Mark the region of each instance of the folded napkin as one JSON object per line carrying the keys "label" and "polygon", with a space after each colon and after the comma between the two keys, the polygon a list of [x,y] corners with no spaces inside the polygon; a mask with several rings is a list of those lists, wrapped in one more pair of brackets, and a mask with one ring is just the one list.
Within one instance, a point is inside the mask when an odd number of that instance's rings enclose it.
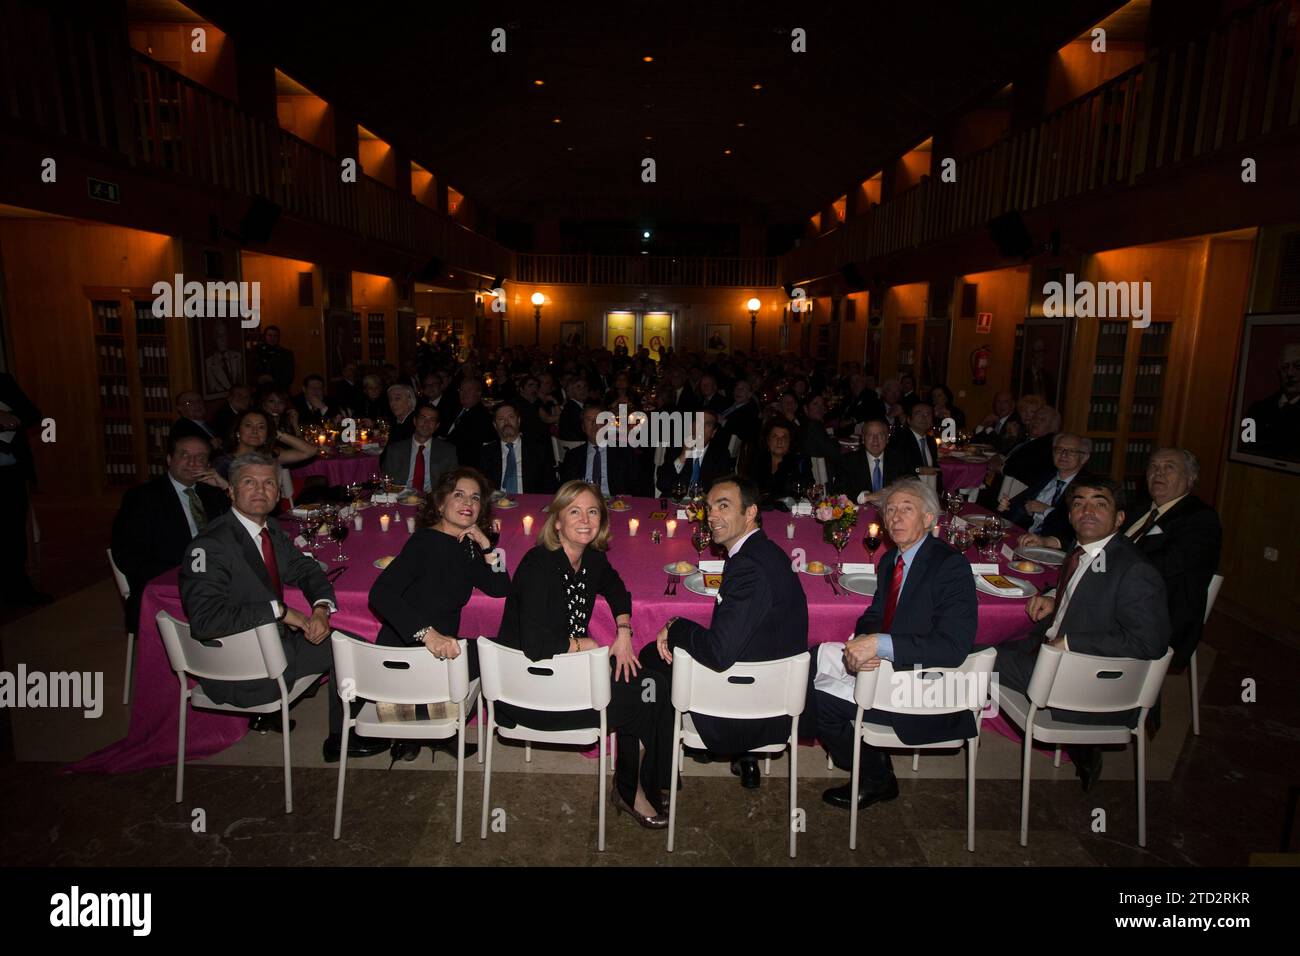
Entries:
{"label": "folded napkin", "polygon": [[1010,595],[1018,595],[1022,593],[1021,588],[1013,584],[1005,578],[998,574],[981,574],[980,576],[985,582],[989,586],[1001,594]]}
{"label": "folded napkin", "polygon": [[863,563],[843,562],[841,568],[843,574],[875,574],[874,564],[869,563]]}
{"label": "folded napkin", "polygon": [[372,495],[371,499],[372,503],[379,504],[396,504],[398,496],[397,493],[377,493]]}
{"label": "folded napkin", "polygon": [[815,664],[814,688],[851,703],[855,702],[854,693],[856,677],[846,671],[843,661],[844,643],[830,642],[818,645]]}
{"label": "folded napkin", "polygon": [[806,500],[801,500],[792,508],[792,513],[799,516],[811,516],[814,510],[811,502]]}

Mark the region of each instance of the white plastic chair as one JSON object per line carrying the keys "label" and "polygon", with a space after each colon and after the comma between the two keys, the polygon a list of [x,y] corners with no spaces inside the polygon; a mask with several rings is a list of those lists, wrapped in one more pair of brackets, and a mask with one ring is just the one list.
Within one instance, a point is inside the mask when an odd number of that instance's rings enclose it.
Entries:
{"label": "white plastic chair", "polygon": [[[975,834],[975,780],[982,713],[990,693],[990,678],[997,652],[992,647],[970,654],[959,668],[930,667],[908,671],[895,671],[891,662],[885,660],[877,670],[857,672],[854,695],[857,708],[854,724],[854,739],[879,748],[913,748],[913,768],[915,772],[920,750],[959,749],[965,746],[967,761],[967,850],[973,853]],[[862,721],[866,710],[885,711],[898,714],[939,716],[969,710],[975,715],[975,735],[967,739],[953,739],[927,744],[904,744],[891,726]],[[860,748],[855,745],[851,780],[849,848],[856,849],[859,780]],[[936,696],[929,688],[938,679],[948,684],[935,704],[924,703]]]}
{"label": "white plastic chair", "polygon": [[[1146,847],[1145,789],[1146,763],[1144,724],[1157,698],[1174,651],[1168,649],[1162,658],[1152,661],[1102,657],[1069,652],[1045,645],[1039,651],[1026,696],[1003,686],[997,688],[1000,711],[1024,730],[1020,845],[1027,845],[1030,761],[1035,741],[1043,743],[1088,745],[1127,744],[1131,739],[1136,742],[1138,829],[1138,846]],[[1044,711],[1050,708],[1101,714],[1121,714],[1138,708],[1140,716],[1134,729],[1124,724],[1088,724],[1060,721]]]}
{"label": "white plastic chair", "polygon": [[[561,655],[542,661],[530,661],[521,651],[503,646],[488,638],[480,638],[478,643],[482,693],[487,702],[486,754],[482,812],[481,839],[487,839],[494,730],[507,740],[583,746],[598,745],[597,803],[598,807],[598,851],[605,849],[605,739],[607,735],[606,712],[611,696],[608,647]],[[599,713],[599,728],[545,731],[519,725],[511,728],[497,726],[495,720],[495,704],[499,701],[519,708],[556,712],[595,710]]]}
{"label": "white plastic chair", "polygon": [[805,708],[810,655],[807,651],[781,660],[762,662],[741,662],[720,673],[698,664],[683,647],[673,650],[672,681],[672,701],[674,708],[673,751],[667,843],[668,853],[674,850],[678,779],[684,748],[708,749],[694,726],[693,714],[732,719],[761,719],[785,716],[791,719],[791,733],[785,742],[758,747],[752,752],[768,754],[770,769],[770,754],[790,749],[789,802],[790,858],[796,857],[797,763],[798,744],[797,735],[798,718]]}
{"label": "white plastic chair", "polygon": [[[346,717],[342,732],[333,837],[340,839],[347,761],[348,738],[353,728],[358,735],[378,738],[441,739],[458,736],[455,826],[455,843],[461,843],[464,778],[465,714],[478,701],[480,710],[479,745],[482,751],[482,718],[478,679],[470,681],[465,639],[459,640],[460,654],[452,660],[437,660],[423,647],[393,647],[378,645],[334,631],[331,637],[339,693],[346,709],[356,698],[366,701],[355,718]],[[398,704],[437,704],[451,702],[458,705],[458,717],[397,722],[381,722],[375,701]]]}
{"label": "white plastic chair", "polygon": [[555,436],[551,436],[552,449],[556,467],[562,463],[564,455],[559,439]]}
{"label": "white plastic chair", "polygon": [[829,483],[829,479],[826,464],[826,459],[823,457],[813,457],[811,460],[811,468],[813,477],[815,482],[825,485]]}
{"label": "white plastic chair", "polygon": [[[132,685],[136,634],[128,631],[124,681],[123,704],[129,705]],[[106,553],[119,594],[124,603],[130,599],[130,588],[128,580],[113,559],[111,549],[107,549]]]}
{"label": "white plastic chair", "polygon": [[[1193,734],[1199,737],[1200,731],[1199,708],[1199,686],[1197,662],[1197,653],[1195,648],[1191,655],[1188,671],[1189,675]],[[1214,573],[1208,586],[1206,604],[1203,623],[1207,623],[1211,612],[1224,581],[1224,575]]]}
{"label": "white plastic chair", "polygon": [[[186,745],[187,703],[197,709],[243,714],[267,714],[280,711],[283,730],[283,753],[286,813],[292,813],[291,761],[289,705],[314,685],[325,672],[302,676],[288,689],[282,677],[287,665],[277,627],[272,623],[203,643],[190,637],[190,625],[161,610],[155,618],[169,661],[180,683],[176,802],[182,802]],[[244,707],[212,701],[199,686],[189,688],[187,676],[235,682],[271,678],[279,685],[280,700]]]}

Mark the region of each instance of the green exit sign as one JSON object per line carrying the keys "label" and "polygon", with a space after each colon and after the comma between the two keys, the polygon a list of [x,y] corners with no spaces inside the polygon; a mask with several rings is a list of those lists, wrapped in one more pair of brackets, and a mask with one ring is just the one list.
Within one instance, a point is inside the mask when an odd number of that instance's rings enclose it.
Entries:
{"label": "green exit sign", "polygon": [[120,190],[118,184],[100,180],[88,177],[88,193],[91,198],[112,203],[120,203]]}

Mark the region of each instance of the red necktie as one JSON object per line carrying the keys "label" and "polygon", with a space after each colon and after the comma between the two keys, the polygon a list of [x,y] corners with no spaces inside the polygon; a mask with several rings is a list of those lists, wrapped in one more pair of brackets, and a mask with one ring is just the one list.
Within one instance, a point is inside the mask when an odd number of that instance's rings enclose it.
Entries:
{"label": "red necktie", "polygon": [[413,483],[415,490],[420,491],[424,491],[426,465],[425,467],[425,445],[421,444],[417,446],[417,460],[414,468]]}
{"label": "red necktie", "polygon": [[277,599],[283,600],[283,589],[268,529],[264,527],[260,533],[262,555]]}
{"label": "red necktie", "polygon": [[900,550],[896,563],[885,608],[882,626],[882,633],[889,633],[897,606],[901,590],[905,567],[904,559]]}

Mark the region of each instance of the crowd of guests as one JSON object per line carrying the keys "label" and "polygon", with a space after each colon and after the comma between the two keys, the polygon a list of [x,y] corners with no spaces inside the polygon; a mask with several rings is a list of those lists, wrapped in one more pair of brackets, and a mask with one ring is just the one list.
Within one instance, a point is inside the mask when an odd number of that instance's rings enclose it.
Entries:
{"label": "crowd of guests", "polygon": [[[279,625],[290,665],[284,681],[332,670],[328,640],[335,592],[316,562],[300,554],[270,516],[284,493],[283,469],[313,452],[297,434],[306,422],[349,418],[390,424],[383,470],[424,495],[417,529],[369,592],[383,644],[426,647],[437,658],[457,657],[460,614],[474,589],[505,601],[497,640],[536,660],[593,649],[588,627],[596,600],[603,597],[616,621],[608,721],[619,742],[612,802],[646,828],[665,827],[672,745],[671,670],[675,651],[684,648],[702,665],[721,671],[740,661],[776,660],[808,650],[806,594],[785,550],[762,529],[762,514],[809,487],[813,459],[825,464],[829,486],[877,504],[892,545],[879,561],[877,590],[848,642],[820,645],[810,677],[800,736],[819,738],[839,767],[852,768],[855,744],[860,747],[860,808],[898,795],[889,755],[852,740],[852,700],[818,675],[852,674],[890,660],[896,668],[959,666],[974,647],[978,618],[974,581],[965,558],[934,535],[942,486],[936,437],[964,417],[943,385],[922,393],[909,375],[876,387],[850,362],[835,376],[817,362],[790,356],[618,354],[557,347],[552,353],[514,348],[458,361],[451,350],[424,352],[408,383],[347,367],[333,384],[311,374],[292,398],[275,385],[258,393],[235,394],[210,420],[183,394],[163,476],[127,494],[113,532],[112,553],[138,595],[150,578],[177,564],[191,541],[206,548],[206,570],[180,566],[181,596],[194,638],[203,640],[273,622]],[[1176,667],[1185,664],[1199,641],[1207,587],[1217,567],[1221,531],[1213,508],[1196,497],[1197,459],[1182,448],[1161,449],[1151,456],[1146,483],[1150,498],[1132,508],[1117,483],[1087,471],[1091,441],[1060,431],[1060,415],[1036,397],[1000,394],[972,434],[995,448],[982,491],[988,504],[1029,530],[1028,541],[1068,554],[1057,588],[1029,601],[1030,637],[1000,647],[997,667],[1004,685],[1024,689],[1042,643],[1099,656],[1157,659],[1173,646]],[[610,495],[669,493],[693,485],[707,490],[707,523],[728,564],[710,620],[667,619],[638,655],[633,649],[632,596],[608,557]],[[608,447],[597,441],[599,414],[624,404],[640,410],[700,413],[699,439],[670,449]],[[508,573],[492,545],[492,495],[498,491],[552,495],[536,546]],[[786,740],[788,722],[699,717],[695,726],[711,752],[734,757],[732,768],[747,788],[760,785],[754,748]],[[969,713],[952,717],[869,717],[893,725],[904,745],[951,739],[968,731]],[[501,706],[497,721],[549,729],[595,726],[595,713],[537,713]],[[249,704],[276,700],[279,688],[271,680],[207,687],[212,699]],[[1080,746],[1070,753],[1086,790],[1100,773],[1100,752]],[[326,760],[339,758],[343,704],[331,693]],[[301,587],[313,611],[303,614],[282,601],[285,585]],[[374,754],[390,743],[351,735],[349,754]],[[392,745],[394,759],[414,759],[421,745],[406,740]],[[847,808],[850,786],[828,789],[826,802]],[[138,601],[127,609],[127,628],[137,630]],[[861,448],[843,452],[839,438],[860,438]],[[259,730],[277,729],[278,716],[257,719]],[[477,677],[475,641],[468,641],[469,669]],[[1060,719],[1088,721],[1091,715],[1057,712]],[[1093,572],[1103,551],[1110,574]]]}

